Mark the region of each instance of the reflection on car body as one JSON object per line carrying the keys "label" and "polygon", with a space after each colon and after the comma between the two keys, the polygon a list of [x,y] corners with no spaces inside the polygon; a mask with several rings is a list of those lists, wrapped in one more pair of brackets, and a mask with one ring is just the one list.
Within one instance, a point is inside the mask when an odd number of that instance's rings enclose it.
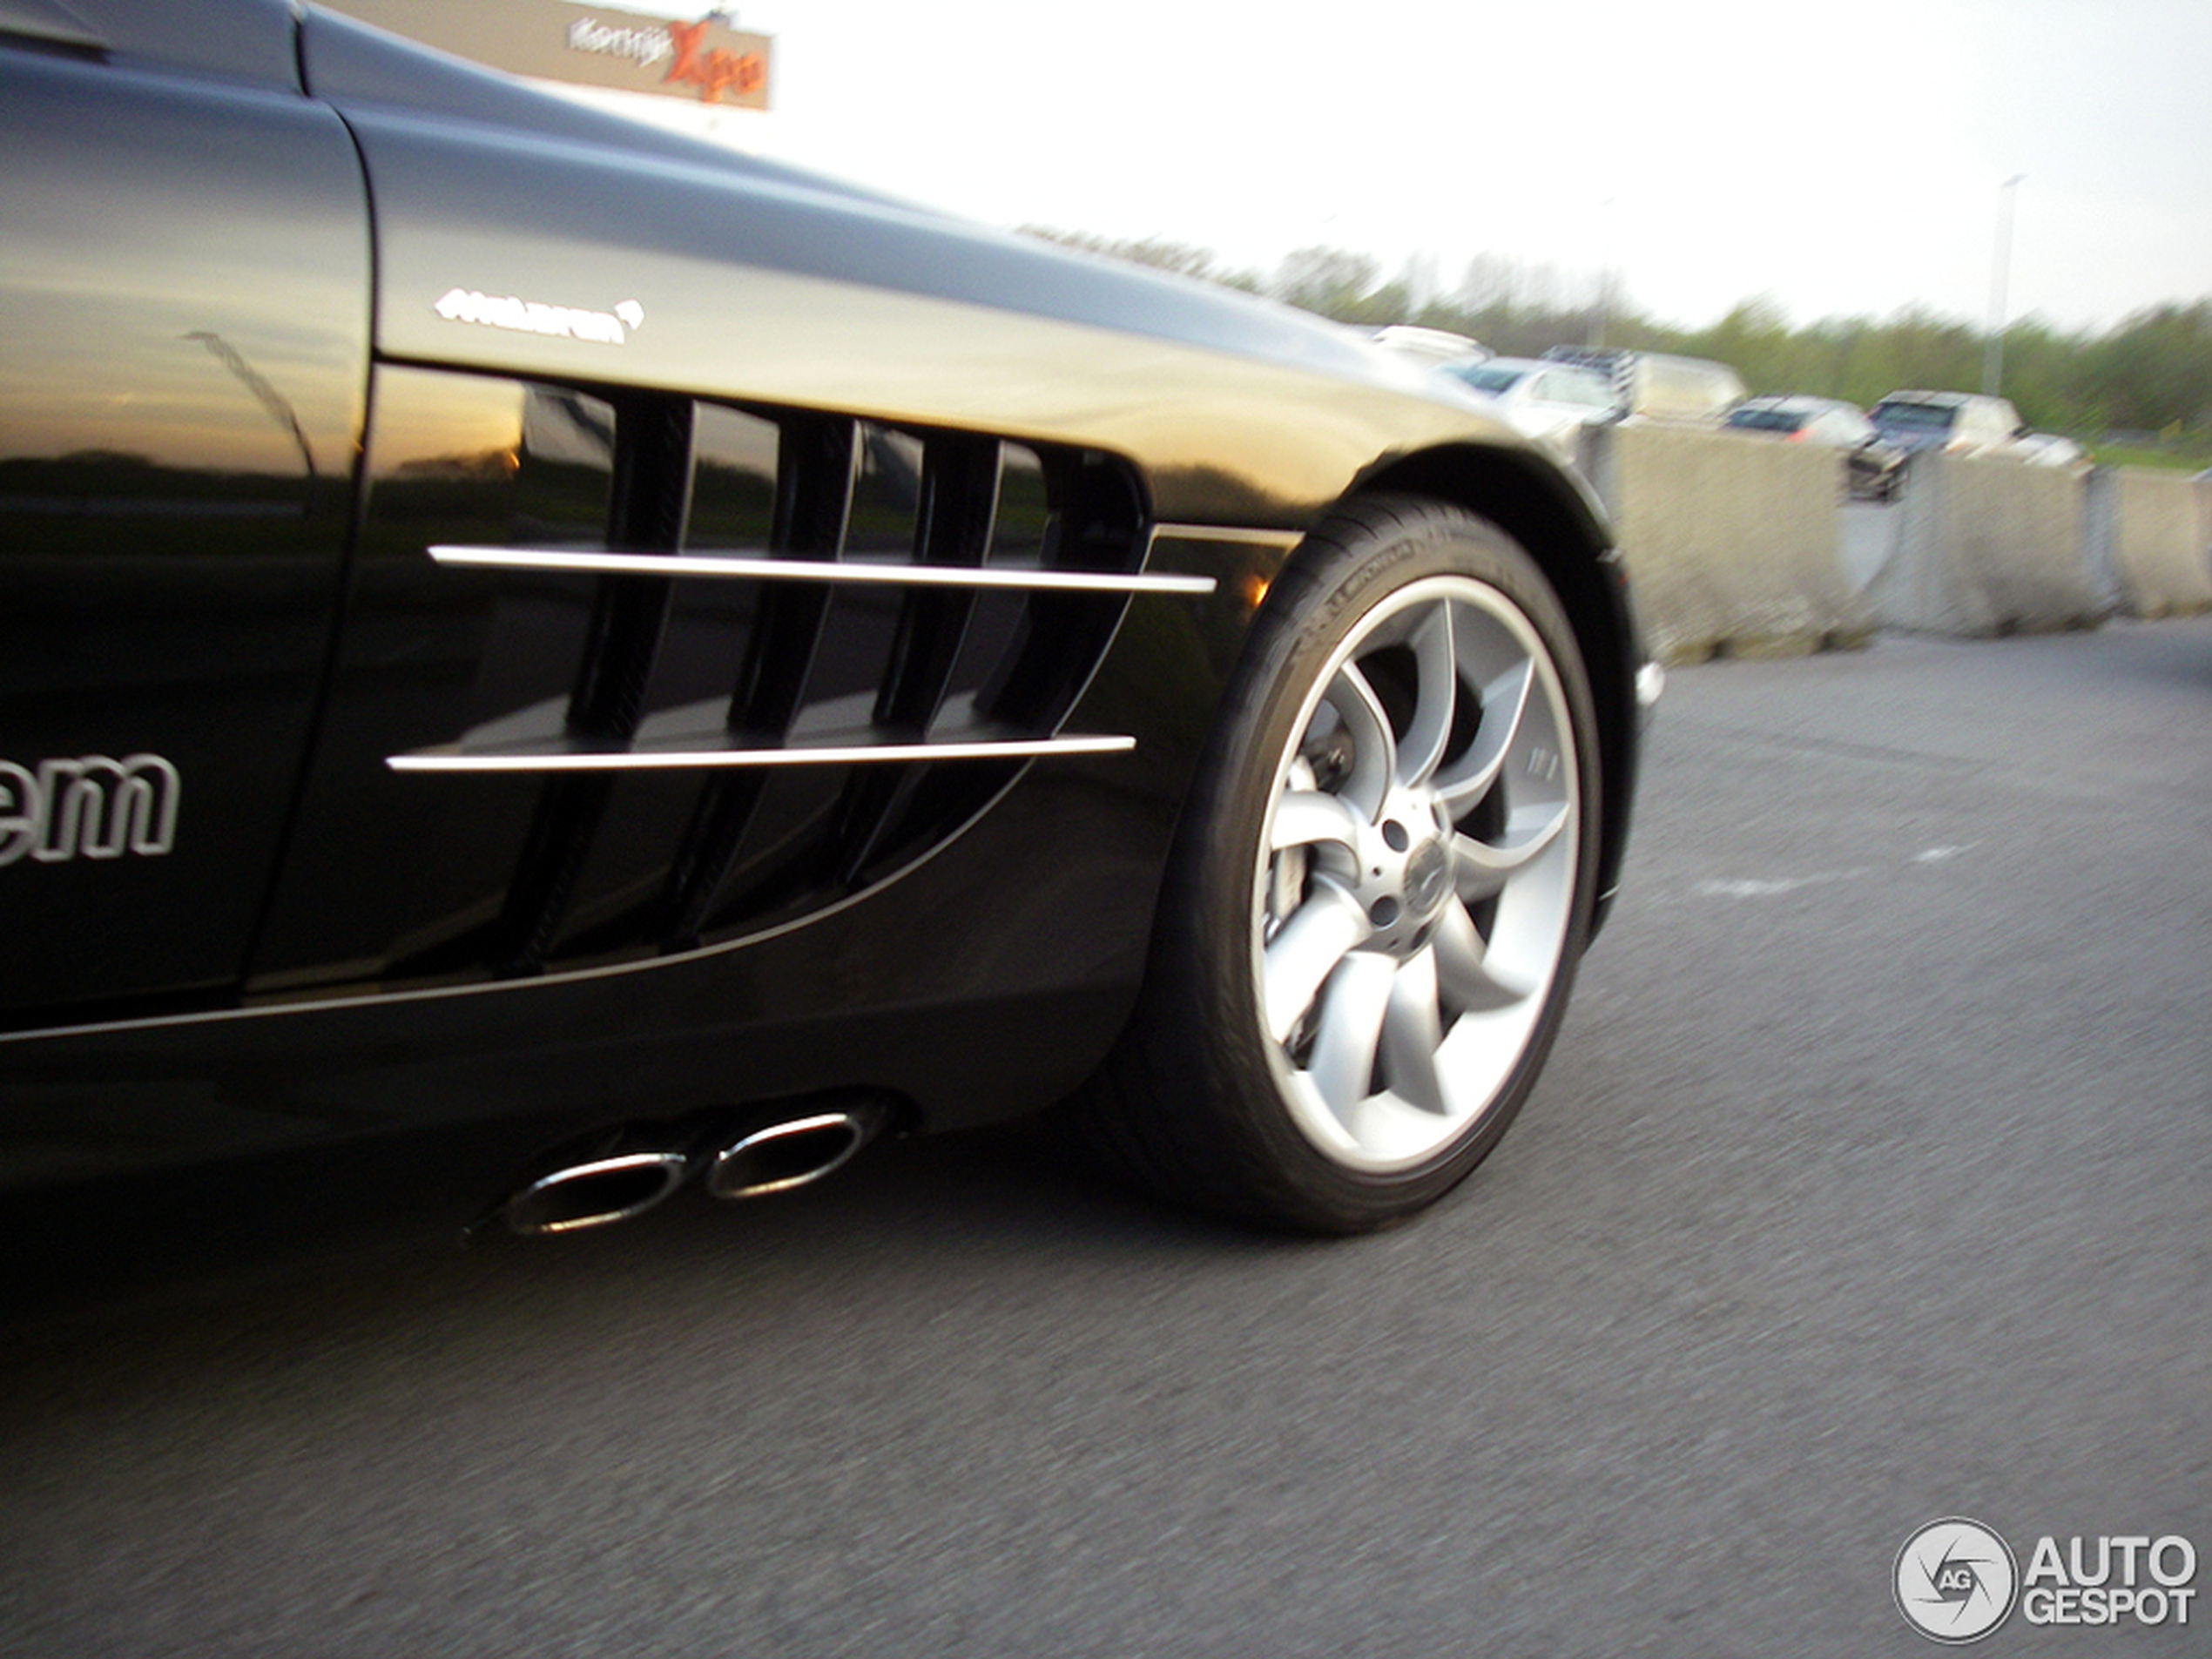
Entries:
{"label": "reflection on car body", "polygon": [[0,876],[0,1220],[23,1242],[93,1217],[111,1240],[261,1252],[280,1238],[482,1223],[557,1232],[634,1213],[698,1176],[718,1196],[781,1190],[836,1166],[869,1136],[987,1123],[1080,1093],[1085,1133],[1165,1192],[1232,1213],[1326,1231],[1379,1225],[1433,1201],[1487,1152],[1531,1085],[1619,867],[1634,782],[1641,662],[1620,565],[1587,492],[1496,420],[1421,392],[1418,372],[1285,309],[981,230],[860,190],[578,109],[310,7],[223,0],[161,9],[72,0],[67,17],[24,0],[0,26],[0,386],[4,845],[22,850]]}

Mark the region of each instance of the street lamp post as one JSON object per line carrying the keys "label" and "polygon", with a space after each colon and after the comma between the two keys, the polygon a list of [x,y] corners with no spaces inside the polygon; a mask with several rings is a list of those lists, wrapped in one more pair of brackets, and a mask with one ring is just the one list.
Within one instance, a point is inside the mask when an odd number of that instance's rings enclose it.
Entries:
{"label": "street lamp post", "polygon": [[2007,287],[2016,186],[2023,181],[2025,174],[2014,174],[2001,185],[1993,268],[1989,323],[1984,357],[1982,393],[1990,396],[1999,396],[2001,384]]}
{"label": "street lamp post", "polygon": [[1607,345],[1607,334],[1617,301],[1618,283],[1616,260],[1618,229],[1616,213],[1618,195],[1604,199],[1601,204],[1601,261],[1595,301],[1587,334],[1587,346],[1598,349]]}

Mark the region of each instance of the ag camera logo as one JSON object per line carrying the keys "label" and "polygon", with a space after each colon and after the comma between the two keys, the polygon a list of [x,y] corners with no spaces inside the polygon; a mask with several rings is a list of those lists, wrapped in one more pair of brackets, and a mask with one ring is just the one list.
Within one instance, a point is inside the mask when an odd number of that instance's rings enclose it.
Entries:
{"label": "ag camera logo", "polygon": [[1973,1520],[1954,1517],[1932,1522],[1913,1533],[1898,1553],[1893,1574],[1893,1590],[1899,1612],[1914,1629],[1939,1642],[1959,1645],[1979,1639],[2001,1625],[2013,1608],[2019,1588],[2018,1562],[2002,1537]]}

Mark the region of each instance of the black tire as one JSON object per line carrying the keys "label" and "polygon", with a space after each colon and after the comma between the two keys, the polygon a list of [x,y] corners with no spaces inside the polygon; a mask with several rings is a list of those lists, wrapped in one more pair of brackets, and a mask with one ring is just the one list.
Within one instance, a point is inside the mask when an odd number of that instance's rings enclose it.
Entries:
{"label": "black tire", "polygon": [[1461,509],[1418,498],[1376,496],[1352,503],[1310,535],[1270,590],[1233,677],[1177,834],[1139,1011],[1083,1102],[1086,1131],[1129,1171],[1172,1199],[1271,1224],[1325,1232],[1363,1231],[1413,1216],[1461,1181],[1495,1145],[1533,1084],[1555,1033],[1592,917],[1600,808],[1597,732],[1587,676],[1568,620],[1539,566],[1499,528]]}

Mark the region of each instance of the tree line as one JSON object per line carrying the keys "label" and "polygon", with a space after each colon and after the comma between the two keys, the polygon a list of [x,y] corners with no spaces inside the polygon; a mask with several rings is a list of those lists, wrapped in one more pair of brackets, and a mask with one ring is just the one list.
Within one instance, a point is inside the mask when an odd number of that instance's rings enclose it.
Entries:
{"label": "tree line", "polygon": [[[1475,259],[1455,287],[1442,292],[1419,261],[1393,278],[1370,256],[1320,246],[1288,253],[1271,274],[1222,267],[1209,250],[1155,239],[1121,241],[1030,227],[1046,239],[1259,293],[1339,321],[1373,326],[1406,322],[1470,335],[1500,355],[1534,355],[1554,344],[1606,344],[1714,359],[1735,368],[1752,393],[1795,392],[1836,397],[1865,407],[1897,388],[1979,391],[1987,337],[1979,329],[1915,307],[1883,320],[1837,317],[1796,327],[1770,300],[1747,300],[1704,328],[1678,329],[1635,314],[1612,283],[1492,254]],[[2168,444],[2201,449],[2212,442],[2212,298],[2149,307],[2102,333],[2059,331],[2033,317],[2012,324],[2004,334],[2002,389],[2031,427],[2087,440],[2115,434],[2148,435]]]}

